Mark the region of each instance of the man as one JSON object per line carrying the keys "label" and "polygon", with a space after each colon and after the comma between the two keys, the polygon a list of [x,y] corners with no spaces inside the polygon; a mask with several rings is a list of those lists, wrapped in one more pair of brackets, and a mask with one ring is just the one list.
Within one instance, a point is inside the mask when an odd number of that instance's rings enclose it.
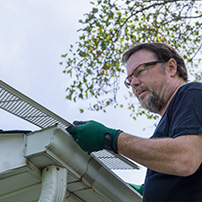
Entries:
{"label": "man", "polygon": [[141,138],[133,135],[128,134],[122,131],[108,128],[101,124],[95,121],[81,122],[75,122],[75,127],[68,129],[83,150],[90,152],[103,149],[108,149],[124,155],[148,168],[144,186],[143,201],[148,202],[195,202],[202,201],[202,167],[201,169],[202,158],[202,84],[197,82],[187,83],[187,71],[183,60],[175,50],[168,45],[161,43],[145,43],[133,47],[124,53],[122,60],[126,65],[128,75],[125,81],[126,86],[132,88],[133,92],[142,106],[150,111],[161,115],[162,117],[153,135],[150,139]]}

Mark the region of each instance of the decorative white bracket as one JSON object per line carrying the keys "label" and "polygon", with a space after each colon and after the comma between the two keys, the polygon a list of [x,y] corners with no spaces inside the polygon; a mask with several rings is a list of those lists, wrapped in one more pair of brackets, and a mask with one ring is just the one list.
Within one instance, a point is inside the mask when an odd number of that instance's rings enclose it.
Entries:
{"label": "decorative white bracket", "polygon": [[38,202],[63,202],[65,198],[66,191],[67,185],[67,176],[68,174],[67,169],[59,167],[60,166],[50,165],[52,166],[48,166],[42,170],[42,189],[40,198]]}

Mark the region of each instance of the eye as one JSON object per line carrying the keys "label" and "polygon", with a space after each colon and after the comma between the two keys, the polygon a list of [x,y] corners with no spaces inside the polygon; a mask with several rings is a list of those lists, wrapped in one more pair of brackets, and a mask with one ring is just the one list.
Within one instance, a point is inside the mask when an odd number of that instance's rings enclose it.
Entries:
{"label": "eye", "polygon": [[137,77],[138,77],[143,75],[146,71],[146,69],[144,65],[139,66],[136,70],[135,75]]}

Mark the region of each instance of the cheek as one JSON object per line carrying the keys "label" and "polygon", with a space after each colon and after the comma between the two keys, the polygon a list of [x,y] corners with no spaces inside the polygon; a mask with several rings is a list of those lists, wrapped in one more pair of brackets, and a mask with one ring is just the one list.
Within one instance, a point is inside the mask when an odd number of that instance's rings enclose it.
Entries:
{"label": "cheek", "polygon": [[158,90],[158,88],[161,88],[165,83],[169,83],[168,79],[164,76],[158,75],[160,76],[152,75],[150,78],[149,82],[147,82],[147,86],[151,89],[149,90]]}

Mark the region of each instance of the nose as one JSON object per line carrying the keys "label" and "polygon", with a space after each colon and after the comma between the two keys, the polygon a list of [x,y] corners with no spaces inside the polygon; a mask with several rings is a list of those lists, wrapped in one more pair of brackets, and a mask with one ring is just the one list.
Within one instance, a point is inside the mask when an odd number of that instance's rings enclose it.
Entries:
{"label": "nose", "polygon": [[133,75],[132,74],[131,83],[130,84],[133,89],[138,88],[136,87],[140,86],[141,82],[139,79],[140,78],[138,78]]}

